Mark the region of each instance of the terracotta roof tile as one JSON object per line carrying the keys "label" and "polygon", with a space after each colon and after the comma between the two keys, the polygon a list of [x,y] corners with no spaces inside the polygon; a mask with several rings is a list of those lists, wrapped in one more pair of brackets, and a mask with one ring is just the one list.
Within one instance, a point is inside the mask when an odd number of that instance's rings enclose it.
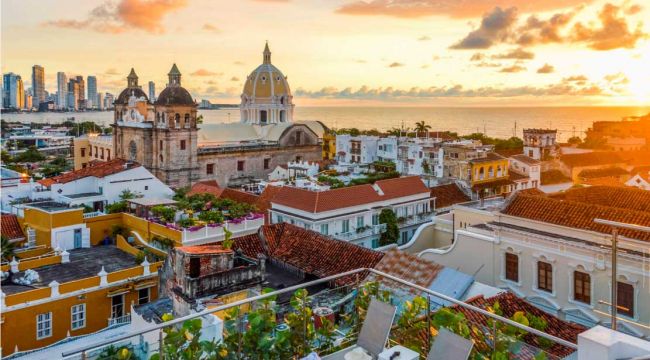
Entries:
{"label": "terracotta roof tile", "polygon": [[573,188],[561,193],[555,194],[552,197],[556,199],[592,204],[631,210],[636,210],[650,213],[650,192],[632,187],[593,186],[585,188]]}
{"label": "terracotta roof tile", "polygon": [[455,204],[467,202],[471,200],[454,182],[450,184],[432,187],[430,190],[431,197],[435,199],[435,204],[436,208],[445,208],[451,206]]}
{"label": "terracotta roof tile", "polygon": [[488,162],[501,160],[505,160],[507,158],[494,152],[491,152],[486,154],[486,156],[481,158],[472,159],[468,162],[475,164],[476,163]]}
{"label": "terracotta roof tile", "polygon": [[18,220],[17,216],[13,214],[2,214],[0,219],[1,225],[1,234],[11,240],[25,239],[25,236]]}
{"label": "terracotta roof tile", "polygon": [[563,155],[559,158],[562,162],[571,167],[595,166],[602,165],[607,165],[624,164],[625,160],[616,152],[592,152],[588,153],[570,154]]}
{"label": "terracotta roof tile", "polygon": [[360,205],[413,195],[422,194],[429,194],[429,190],[418,176],[410,176],[404,177],[377,181],[375,185],[383,192],[383,196],[379,194],[372,185],[368,184],[347,187],[324,191],[313,191],[292,187],[282,187],[272,199],[270,203],[282,205],[309,212],[316,213]]}
{"label": "terracotta roof tile", "polygon": [[509,176],[510,180],[515,181],[527,181],[530,179],[529,176],[528,176],[521,174],[518,173],[514,171],[510,171],[509,174]]}
{"label": "terracotta roof tile", "polygon": [[[566,201],[553,198],[517,193],[502,212],[504,214],[562,226],[609,234],[611,230],[609,226],[598,224],[592,221],[596,218],[650,226],[650,213],[648,212],[630,209],[599,205],[595,203],[587,203],[572,201]],[[644,241],[650,241],[650,233],[622,229],[619,233],[624,236]]]}
{"label": "terracotta roof tile", "polygon": [[213,180],[203,181],[195,183],[187,193],[188,196],[205,193],[209,193],[217,197],[220,196],[223,189],[219,187],[217,181]]}
{"label": "terracotta roof tile", "polygon": [[[307,273],[321,278],[359,268],[370,268],[375,266],[385,254],[353,244],[346,241],[336,240],[316,232],[285,223],[261,226],[257,234],[252,234],[234,239],[234,249],[240,249],[246,256],[255,257],[260,253],[269,257],[297,268]],[[335,284],[342,285],[354,281],[353,277],[339,278]]]}
{"label": "terracotta roof tile", "polygon": [[572,182],[571,178],[566,176],[559,170],[553,169],[555,170],[541,171],[541,185],[547,185],[563,183]]}
{"label": "terracotta roof tile", "polygon": [[228,199],[241,203],[246,203],[252,205],[256,205],[257,200],[258,196],[254,194],[238,190],[230,188],[226,188],[222,190],[220,197]]}
{"label": "terracotta roof tile", "polygon": [[527,164],[532,166],[536,165],[540,165],[541,163],[540,161],[532,158],[526,155],[520,153],[515,155],[513,155],[509,157],[519,161]]}
{"label": "terracotta roof tile", "polygon": [[607,167],[609,168],[591,169],[586,169],[581,171],[578,176],[582,178],[586,178],[590,179],[604,177],[619,176],[624,175],[628,175],[629,173],[628,171],[619,167]]}
{"label": "terracotta roof tile", "polygon": [[[500,294],[486,299],[482,295],[466,301],[470,304],[485,309],[493,306],[497,302],[499,303],[503,316],[510,319],[515,313],[519,311],[539,317],[543,318],[546,322],[548,327],[543,331],[549,334],[577,344],[578,335],[586,330],[584,326],[562,320],[539,309],[525,300],[518,297],[510,292],[505,292]],[[487,326],[491,323],[487,317],[479,313],[460,307],[454,307],[454,309],[464,314],[467,319],[471,322]],[[563,358],[576,351],[572,349],[559,344],[554,343],[551,347],[545,349],[546,352],[558,357]],[[523,337],[524,342],[537,348],[542,348],[538,337],[531,334],[528,334]],[[530,354],[531,360],[535,354]]]}
{"label": "terracotta roof tile", "polygon": [[50,186],[54,184],[63,184],[81,179],[87,177],[94,177],[101,178],[141,166],[138,163],[126,161],[118,158],[74,171],[50,178],[39,180],[39,183],[45,186]]}
{"label": "terracotta roof tile", "polygon": [[[433,282],[444,267],[433,262],[425,260],[421,258],[396,249],[392,249],[384,254],[384,256],[374,268],[378,270],[423,287],[428,288]],[[401,288],[407,291],[420,293],[418,291],[390,280],[384,279],[380,277],[380,281],[386,286],[393,289],[397,288]]]}

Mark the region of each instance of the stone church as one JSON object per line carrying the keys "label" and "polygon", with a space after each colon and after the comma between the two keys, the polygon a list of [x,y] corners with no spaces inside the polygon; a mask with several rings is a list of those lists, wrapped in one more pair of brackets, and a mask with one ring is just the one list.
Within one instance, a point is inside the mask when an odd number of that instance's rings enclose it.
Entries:
{"label": "stone church", "polygon": [[287,78],[271,62],[271,52],[266,44],[263,54],[263,62],[246,78],[240,104],[241,119],[239,123],[205,125],[206,130],[200,129],[197,120],[197,103],[181,84],[181,74],[175,63],[168,74],[168,85],[152,103],[138,83],[138,78],[133,68],[127,78],[127,88],[123,90],[115,101],[113,132],[113,145],[117,157],[138,162],[171,187],[181,187],[190,185],[198,181],[215,180],[222,186],[238,187],[265,178],[276,166],[297,160],[317,161],[322,159],[322,138],[327,129],[320,121],[294,121],[294,104]]}

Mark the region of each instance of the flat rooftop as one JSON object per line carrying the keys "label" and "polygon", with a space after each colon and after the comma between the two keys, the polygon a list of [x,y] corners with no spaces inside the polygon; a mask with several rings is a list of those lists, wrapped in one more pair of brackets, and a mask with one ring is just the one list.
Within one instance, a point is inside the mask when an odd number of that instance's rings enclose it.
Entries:
{"label": "flat rooftop", "polygon": [[76,208],[71,208],[68,204],[52,201],[40,201],[36,202],[24,203],[23,205],[39,209],[47,212],[54,211],[69,210],[78,209]]}
{"label": "flat rooftop", "polygon": [[[70,256],[70,263],[49,265],[33,269],[38,273],[40,280],[27,286],[23,285],[3,285],[2,289],[7,295],[32,290],[38,288],[47,287],[49,283],[55,280],[61,284],[66,282],[73,281],[95,276],[101,271],[102,267],[109,273],[137,266],[134,256],[123,251],[112,245],[106,246],[99,246],[88,248],[69,250]],[[14,279],[24,276],[24,272],[20,272],[13,275]]]}

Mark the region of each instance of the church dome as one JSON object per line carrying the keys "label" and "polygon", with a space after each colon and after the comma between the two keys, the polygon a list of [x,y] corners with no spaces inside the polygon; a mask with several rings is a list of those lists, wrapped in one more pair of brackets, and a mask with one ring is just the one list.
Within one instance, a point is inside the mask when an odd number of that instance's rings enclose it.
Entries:
{"label": "church dome", "polygon": [[274,97],[279,98],[283,97],[286,99],[291,97],[290,88],[286,78],[280,70],[271,63],[271,53],[267,43],[264,50],[263,63],[256,68],[247,78],[243,90],[242,97],[251,99],[270,98]]}
{"label": "church dome", "polygon": [[168,74],[169,81],[168,85],[159,95],[155,102],[156,105],[196,105],[190,93],[186,89],[181,86],[181,74],[175,63]]}
{"label": "church dome", "polygon": [[144,97],[144,99],[149,100],[146,94],[141,88],[138,84],[138,77],[133,68],[132,68],[129,75],[127,77],[127,87],[122,91],[114,102],[116,104],[127,104],[131,95],[136,96],[134,97],[138,98]]}
{"label": "church dome", "polygon": [[194,105],[194,101],[191,95],[185,88],[178,86],[169,86],[162,91],[157,98],[155,102],[156,105]]}

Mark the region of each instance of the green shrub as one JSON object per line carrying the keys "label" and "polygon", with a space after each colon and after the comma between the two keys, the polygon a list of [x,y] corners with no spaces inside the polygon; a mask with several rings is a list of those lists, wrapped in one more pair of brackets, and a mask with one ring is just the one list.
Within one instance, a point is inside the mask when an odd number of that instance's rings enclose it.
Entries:
{"label": "green shrub", "polygon": [[173,208],[162,205],[158,205],[151,208],[152,215],[162,218],[164,221],[169,222],[173,222],[175,219],[176,210]]}

